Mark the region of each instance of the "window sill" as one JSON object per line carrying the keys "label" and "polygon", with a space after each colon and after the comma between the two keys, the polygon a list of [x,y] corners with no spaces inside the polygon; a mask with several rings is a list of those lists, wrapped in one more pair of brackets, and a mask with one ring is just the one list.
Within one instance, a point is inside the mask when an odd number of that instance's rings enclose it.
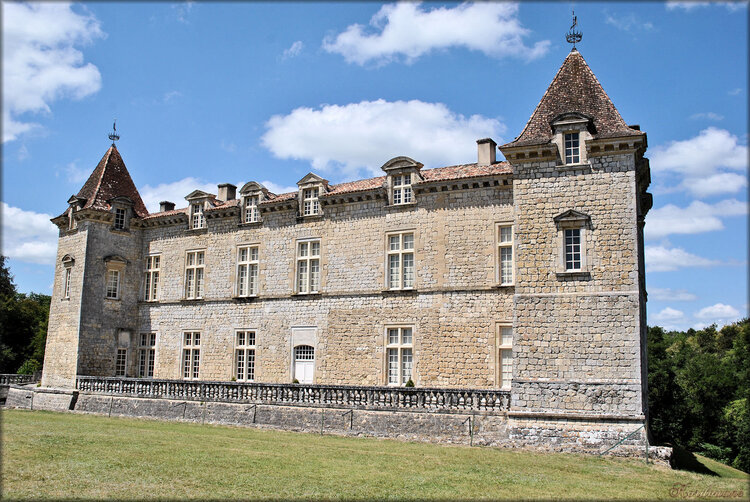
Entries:
{"label": "window sill", "polygon": [[250,302],[256,300],[258,297],[257,293],[256,295],[238,296],[233,296],[232,299],[238,302]]}
{"label": "window sill", "polygon": [[515,285],[515,283],[508,283],[506,284],[495,284],[493,287],[497,289],[514,289]]}
{"label": "window sill", "polygon": [[590,280],[591,276],[590,272],[586,271],[559,271],[555,273],[558,280],[564,280],[568,279],[575,280]]}
{"label": "window sill", "polygon": [[416,207],[417,205],[416,201],[412,201],[414,202],[399,204],[388,204],[384,206],[385,209],[390,210],[408,209],[412,209]]}
{"label": "window sill", "polygon": [[119,229],[112,227],[110,227],[110,232],[121,235],[127,236],[131,234],[131,232],[127,229]]}
{"label": "window sill", "polygon": [[202,297],[200,298],[184,298],[180,300],[181,302],[186,303],[199,302],[203,302],[204,300],[204,298]]}
{"label": "window sill", "polygon": [[392,294],[396,295],[400,294],[404,295],[413,294],[418,294],[418,290],[415,288],[407,288],[403,289],[385,289],[380,292],[383,294]]}
{"label": "window sill", "polygon": [[113,298],[105,297],[105,300],[109,301],[113,301],[117,302],[121,301],[121,298]]}
{"label": "window sill", "polygon": [[582,162],[584,163],[566,164],[559,164],[555,166],[556,169],[564,171],[571,170],[591,169],[591,164],[588,162]]}

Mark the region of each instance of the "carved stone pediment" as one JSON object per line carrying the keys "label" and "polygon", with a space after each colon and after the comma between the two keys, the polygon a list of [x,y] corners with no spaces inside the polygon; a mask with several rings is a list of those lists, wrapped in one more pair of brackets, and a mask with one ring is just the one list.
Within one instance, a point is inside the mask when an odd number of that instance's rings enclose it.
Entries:
{"label": "carved stone pediment", "polygon": [[404,156],[399,156],[391,159],[384,164],[381,168],[383,171],[387,172],[395,170],[399,170],[414,169],[418,170],[422,168],[423,164],[418,162],[411,158]]}

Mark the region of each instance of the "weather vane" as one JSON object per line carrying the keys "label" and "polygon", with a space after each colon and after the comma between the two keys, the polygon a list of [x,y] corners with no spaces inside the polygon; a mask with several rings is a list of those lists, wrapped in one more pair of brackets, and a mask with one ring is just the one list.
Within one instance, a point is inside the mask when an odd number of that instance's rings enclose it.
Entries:
{"label": "weather vane", "polygon": [[570,30],[566,35],[566,41],[573,44],[573,48],[575,49],[575,44],[581,41],[582,37],[582,33],[574,30],[577,25],[577,15],[576,17],[573,9],[572,13],[573,17],[573,22],[570,28]]}
{"label": "weather vane", "polygon": [[120,137],[117,133],[116,128],[116,118],[113,124],[113,132],[108,135],[108,138],[112,141],[112,145],[114,146],[116,141],[120,139]]}

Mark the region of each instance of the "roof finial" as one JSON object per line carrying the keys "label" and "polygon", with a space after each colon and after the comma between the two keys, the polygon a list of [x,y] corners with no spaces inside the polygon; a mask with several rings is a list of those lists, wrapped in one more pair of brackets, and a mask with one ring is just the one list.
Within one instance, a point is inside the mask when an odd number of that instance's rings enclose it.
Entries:
{"label": "roof finial", "polygon": [[573,48],[575,51],[575,44],[581,41],[582,37],[582,33],[574,30],[577,25],[577,17],[572,10],[573,21],[570,30],[566,35],[566,42],[573,44]]}
{"label": "roof finial", "polygon": [[115,146],[115,141],[119,140],[120,138],[121,137],[117,134],[116,127],[116,118],[113,124],[113,132],[108,135],[108,137],[112,142],[112,146]]}

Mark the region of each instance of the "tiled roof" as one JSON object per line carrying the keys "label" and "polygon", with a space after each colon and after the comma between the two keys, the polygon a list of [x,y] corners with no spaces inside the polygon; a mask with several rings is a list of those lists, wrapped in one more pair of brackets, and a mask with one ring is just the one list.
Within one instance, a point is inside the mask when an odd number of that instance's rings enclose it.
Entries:
{"label": "tiled roof", "polygon": [[503,161],[491,165],[465,164],[432,169],[422,170],[421,173],[424,178],[424,182],[441,181],[504,174],[512,174],[512,166],[507,162]]}
{"label": "tiled roof", "polygon": [[627,126],[625,122],[580,53],[574,48],[568,55],[521,133],[515,140],[502,147],[522,146],[547,143],[552,139],[553,132],[550,122],[559,115],[570,112],[577,112],[592,117],[594,128],[594,138],[601,138],[642,135],[643,133]]}
{"label": "tiled roof", "polygon": [[140,217],[145,217],[149,214],[116,147],[112,145],[105,154],[93,172],[76,196],[87,200],[83,208],[92,208],[110,211],[111,207],[107,201],[118,196],[128,197],[133,201],[135,213]]}

